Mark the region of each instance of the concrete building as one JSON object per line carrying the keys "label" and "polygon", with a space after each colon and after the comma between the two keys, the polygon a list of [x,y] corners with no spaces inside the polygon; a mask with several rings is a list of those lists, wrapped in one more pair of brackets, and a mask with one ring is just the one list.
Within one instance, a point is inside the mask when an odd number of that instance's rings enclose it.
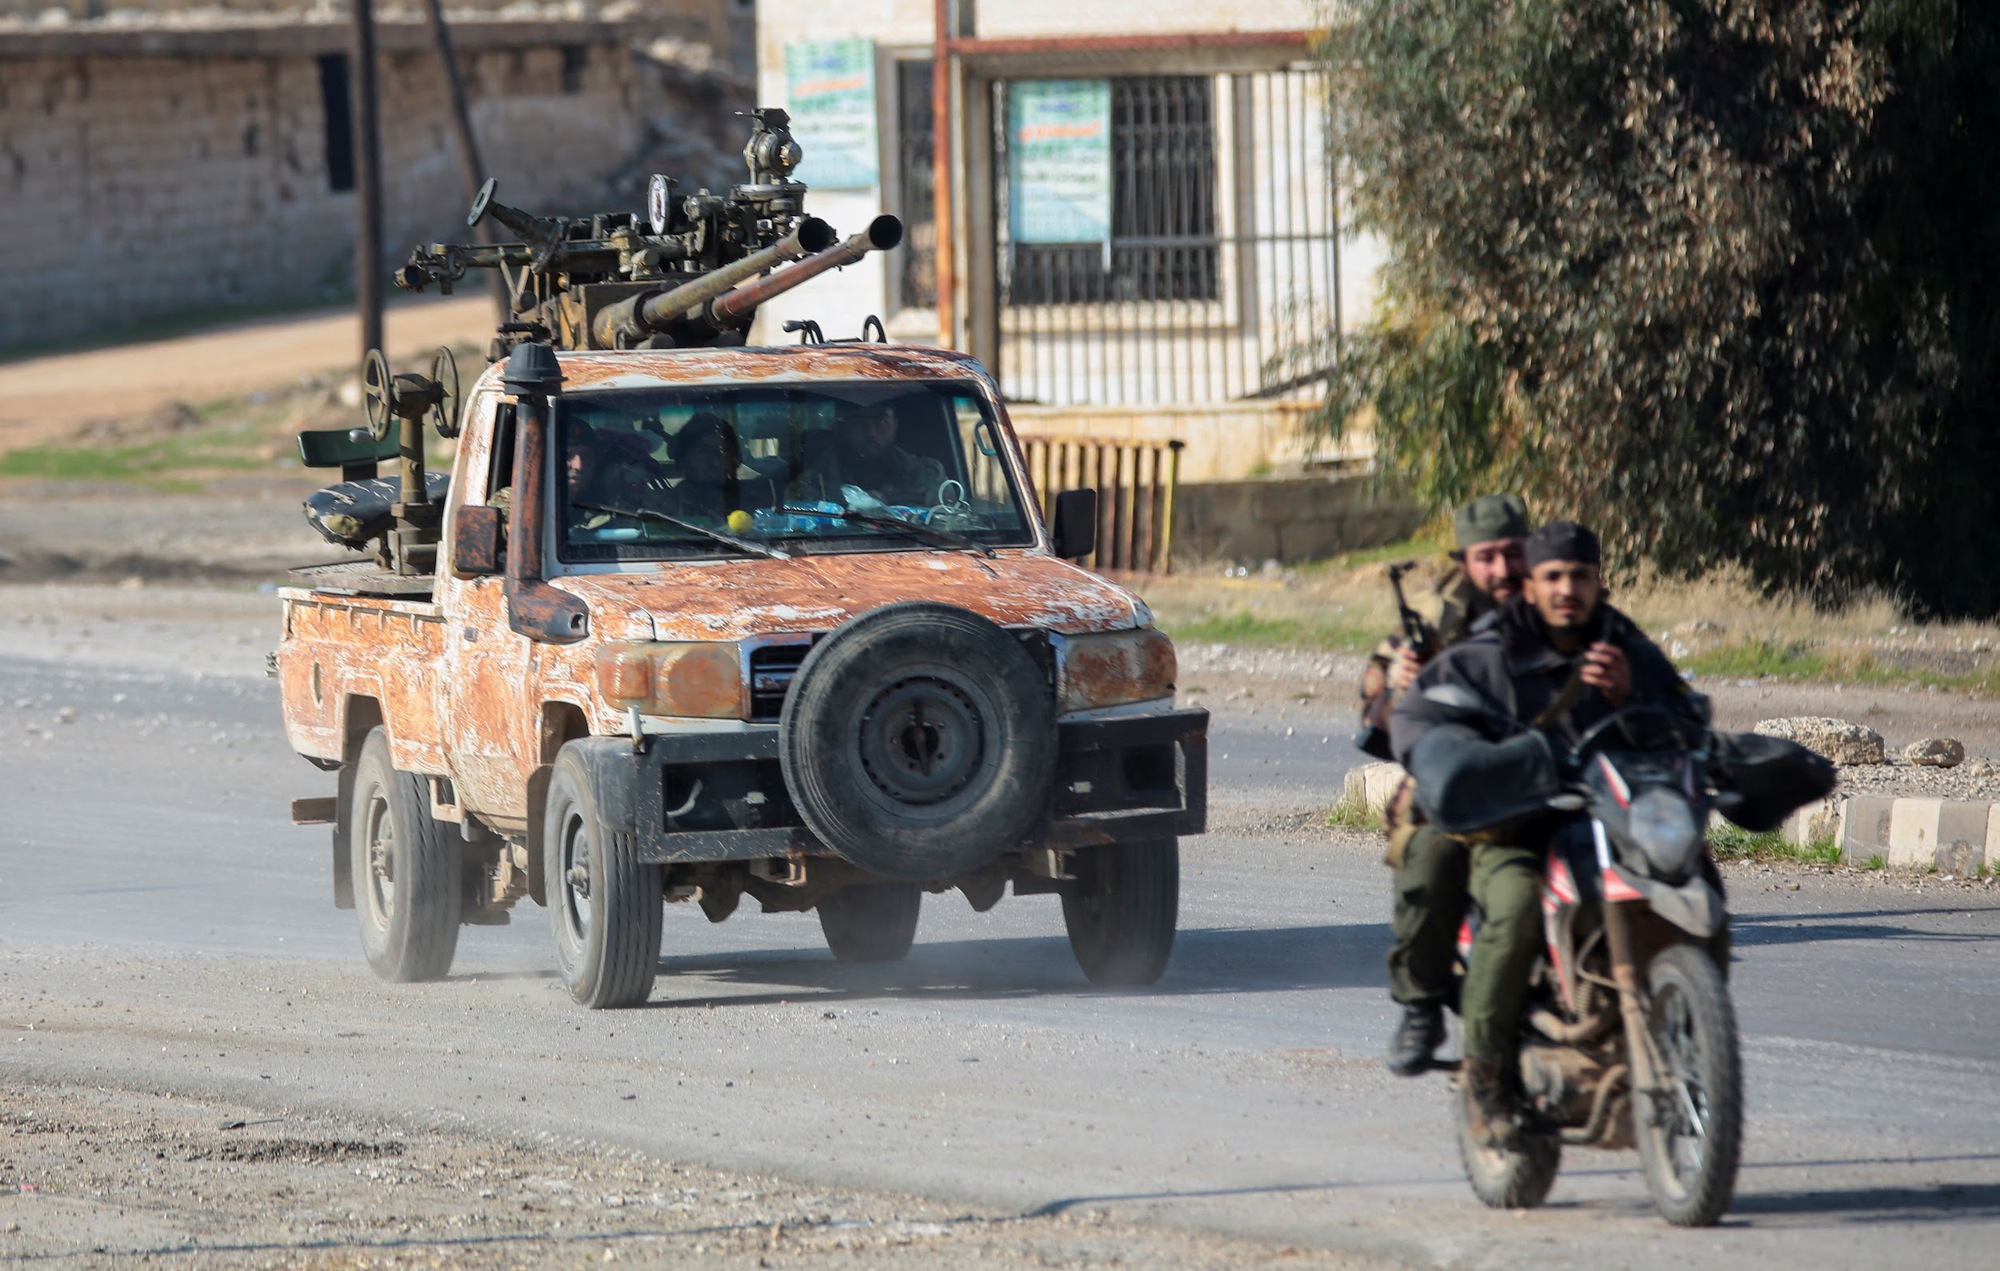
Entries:
{"label": "concrete building", "polygon": [[[0,268],[11,282],[10,303],[0,310],[0,348],[40,344],[168,316],[320,301],[351,292],[355,207],[349,103],[349,29],[343,12],[180,13],[163,0],[153,15],[124,9],[73,22],[56,9],[44,20],[0,21]],[[748,15],[737,0],[702,0],[697,23],[662,23],[628,2],[625,19],[455,16],[453,29],[481,155],[508,203],[556,212],[575,199],[602,199],[604,177],[636,160],[662,100],[634,47],[677,30],[689,39],[734,19],[747,47]],[[386,252],[391,267],[416,243],[463,234],[466,201],[442,74],[419,9],[389,10],[379,29]],[[720,120],[744,104],[717,100],[708,111]]]}
{"label": "concrete building", "polygon": [[[1364,316],[1372,300],[1373,251],[1342,237],[1336,179],[1326,157],[1323,79],[1308,50],[1311,0],[1020,0],[1004,5],[955,0],[759,0],[759,100],[791,109],[814,211],[849,231],[883,208],[903,216],[909,231],[904,249],[850,267],[839,282],[800,290],[766,307],[767,333],[788,317],[815,317],[831,335],[857,333],[866,314],[880,314],[900,339],[944,339],[979,356],[994,370],[1024,434],[1186,441],[1184,479],[1230,479],[1356,458],[1360,452],[1309,455],[1299,441],[1298,418],[1317,401],[1342,328]],[[945,57],[943,130],[950,155],[944,254],[939,252],[934,66]]]}

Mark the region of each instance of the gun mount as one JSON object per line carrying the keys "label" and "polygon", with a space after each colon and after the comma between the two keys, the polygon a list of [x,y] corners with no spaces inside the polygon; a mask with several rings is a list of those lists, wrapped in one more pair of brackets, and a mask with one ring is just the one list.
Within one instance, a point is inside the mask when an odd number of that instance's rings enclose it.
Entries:
{"label": "gun mount", "polygon": [[[803,152],[791,134],[787,111],[766,108],[750,112],[754,127],[743,153],[750,179],[719,196],[704,188],[682,197],[673,178],[652,176],[645,211],[545,218],[496,200],[497,181],[486,180],[468,210],[468,229],[489,221],[514,235],[513,241],[459,244],[435,243],[417,249],[392,278],[400,289],[449,293],[472,269],[497,269],[506,285],[509,314],[488,350],[489,362],[506,359],[515,347],[528,342],[568,350],[663,349],[741,345],[761,303],[823,273],[901,243],[902,222],[886,214],[843,242],[826,222],[803,212],[805,185],[792,178]],[[352,548],[379,539],[377,562],[385,574],[419,578],[435,571],[442,510],[424,473],[422,430],[428,421],[446,438],[457,436],[459,397],[457,368],[448,351],[440,350],[429,375],[393,374],[379,349],[369,351],[362,369],[367,427],[300,436],[302,460],[309,466],[340,466],[344,485],[323,492],[325,507],[308,500],[308,514],[330,540]],[[376,480],[377,462],[399,462],[400,482]]]}
{"label": "gun mount", "polygon": [[744,152],[750,180],[719,196],[705,189],[681,196],[672,177],[653,175],[645,212],[546,218],[497,202],[493,179],[484,184],[467,215],[468,229],[489,220],[515,235],[514,242],[428,245],[417,250],[393,278],[400,288],[421,291],[436,287],[447,295],[470,269],[498,269],[505,283],[513,320],[503,324],[488,357],[498,361],[521,341],[546,340],[561,349],[652,349],[742,344],[759,304],[823,272],[900,243],[901,223],[891,216],[880,216],[862,233],[840,242],[831,226],[802,210],[806,186],[791,177],[802,155],[783,109],[753,110],[753,131]]}

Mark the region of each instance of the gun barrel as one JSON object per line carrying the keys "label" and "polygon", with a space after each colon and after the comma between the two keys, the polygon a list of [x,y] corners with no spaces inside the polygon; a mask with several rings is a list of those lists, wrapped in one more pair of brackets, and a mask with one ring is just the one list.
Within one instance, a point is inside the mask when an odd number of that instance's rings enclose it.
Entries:
{"label": "gun barrel", "polygon": [[711,301],[744,280],[781,263],[819,252],[835,239],[834,231],[824,220],[808,216],[783,240],[666,292],[628,298],[601,309],[592,325],[592,338],[601,347],[618,347],[622,338],[637,339],[704,311]]}
{"label": "gun barrel", "polygon": [[830,269],[856,262],[872,251],[892,249],[899,244],[903,235],[903,225],[895,215],[884,214],[875,218],[865,230],[775,273],[731,290],[715,299],[708,309],[709,318],[717,326],[731,326],[749,316],[764,301],[790,290]]}

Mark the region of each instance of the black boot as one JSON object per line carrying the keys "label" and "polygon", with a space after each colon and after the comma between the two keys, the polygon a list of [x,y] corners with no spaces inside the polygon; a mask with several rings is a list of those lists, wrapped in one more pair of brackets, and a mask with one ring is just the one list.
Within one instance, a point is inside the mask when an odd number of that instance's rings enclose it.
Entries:
{"label": "black boot", "polygon": [[1464,1117],[1469,1136],[1476,1145],[1488,1148],[1508,1146],[1513,1140],[1517,1129],[1513,1102],[1507,1095],[1500,1061],[1496,1059],[1468,1057],[1462,1061],[1460,1071],[1460,1096],[1464,1103]]}
{"label": "black boot", "polygon": [[1429,1069],[1435,1052],[1445,1039],[1445,1027],[1442,1004],[1437,1002],[1416,1002],[1405,1005],[1402,1019],[1393,1038],[1386,1064],[1389,1071],[1396,1075],[1409,1077],[1420,1076]]}

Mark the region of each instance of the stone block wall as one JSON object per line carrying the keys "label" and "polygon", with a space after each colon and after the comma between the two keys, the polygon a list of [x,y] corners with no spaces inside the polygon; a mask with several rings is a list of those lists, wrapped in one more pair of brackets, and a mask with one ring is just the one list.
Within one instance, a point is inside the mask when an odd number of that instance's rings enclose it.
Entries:
{"label": "stone block wall", "polygon": [[[0,34],[0,269],[13,285],[0,315],[0,347],[38,344],[163,316],[229,307],[308,303],[350,291],[355,195],[331,187],[320,58],[345,54],[344,29],[300,24],[283,28],[179,32],[167,40],[127,32]],[[534,210],[567,211],[569,198],[601,198],[600,179],[638,148],[643,126],[633,59],[619,26],[601,23],[497,23],[463,29],[460,38],[476,137],[504,201]],[[421,27],[386,28],[380,70],[387,266],[392,267],[417,243],[463,233],[466,198],[458,170],[444,84]]]}

